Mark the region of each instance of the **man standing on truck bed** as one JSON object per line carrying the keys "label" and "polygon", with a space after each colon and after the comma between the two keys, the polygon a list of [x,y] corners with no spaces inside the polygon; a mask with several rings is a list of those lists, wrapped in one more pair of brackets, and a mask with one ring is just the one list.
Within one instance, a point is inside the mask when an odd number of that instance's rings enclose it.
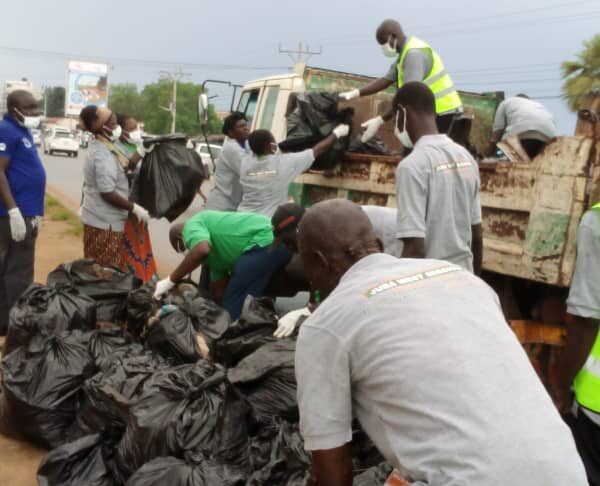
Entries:
{"label": "man standing on truck bed", "polygon": [[414,150],[398,165],[396,173],[397,206],[398,214],[397,237],[404,242],[402,257],[419,258],[432,258],[449,261],[479,275],[481,270],[482,252],[481,206],[479,196],[479,169],[477,163],[466,149],[453,141],[446,135],[437,132],[434,95],[424,83],[410,82],[399,89],[393,101],[393,108],[396,114],[395,134],[404,146]]}
{"label": "man standing on truck bed", "polygon": [[297,379],[300,428],[306,448],[312,452],[313,483],[322,486],[352,486],[352,422],[354,415],[386,460],[415,485],[542,486],[585,485],[585,472],[568,427],[564,424],[522,348],[505,321],[497,296],[485,283],[457,265],[437,260],[398,259],[382,253],[366,214],[353,202],[338,199],[321,202],[308,209],[300,224],[298,238],[300,253],[308,278],[324,300],[300,328],[296,350],[295,370]]}
{"label": "man standing on truck bed", "polygon": [[[560,411],[567,416],[567,421],[571,426],[578,449],[585,465],[590,485],[600,486],[600,336],[598,332],[600,324],[600,201],[582,216],[578,232],[576,266],[567,303],[567,311],[571,318],[568,322],[566,344],[561,353],[557,364],[558,374],[558,382],[555,396]],[[571,385],[574,391],[574,402]]]}
{"label": "man standing on truck bed", "polygon": [[[439,133],[449,133],[455,115],[463,111],[462,103],[459,95],[450,76],[446,71],[439,55],[425,42],[415,37],[406,37],[397,21],[389,19],[382,22],[376,32],[376,40],[381,45],[385,56],[397,58],[386,75],[361,88],[341,93],[340,98],[348,100],[377,93],[393,85],[399,88],[408,82],[419,81],[428,85],[434,94],[437,119],[437,125]],[[382,116],[378,116],[367,121],[362,125],[365,130],[361,141],[366,142],[376,134],[384,122],[391,120],[393,114],[391,110]]]}

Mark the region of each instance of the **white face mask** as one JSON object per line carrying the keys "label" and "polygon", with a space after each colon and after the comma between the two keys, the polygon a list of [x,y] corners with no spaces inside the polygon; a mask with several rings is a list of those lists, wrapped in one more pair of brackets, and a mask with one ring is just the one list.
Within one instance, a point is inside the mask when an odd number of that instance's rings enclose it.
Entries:
{"label": "white face mask", "polygon": [[16,112],[24,119],[21,121],[19,121],[19,124],[29,129],[34,129],[39,127],[41,121],[41,117],[39,116],[31,117],[33,116],[26,116],[19,110],[15,108],[15,112]]}
{"label": "white face mask", "polygon": [[134,144],[138,144],[143,142],[142,134],[140,129],[139,128],[129,133],[127,138],[130,143]]}
{"label": "white face mask", "polygon": [[104,130],[112,133],[110,134],[112,135],[108,135],[108,137],[112,142],[116,141],[121,136],[122,130],[120,125],[117,125],[115,129],[110,129],[109,127],[105,126],[104,125]]}
{"label": "white face mask", "polygon": [[389,38],[387,42],[381,46],[382,48],[383,54],[387,57],[395,57],[398,55],[397,48],[397,39],[394,39],[393,43],[391,44],[390,45],[390,40]]}
{"label": "white face mask", "polygon": [[407,119],[406,110],[403,106],[402,108],[404,116],[403,117],[403,129],[401,132],[398,128],[398,121],[399,109],[396,113],[394,128],[394,134],[396,137],[404,147],[409,149],[413,148],[413,143],[410,137],[406,128]]}

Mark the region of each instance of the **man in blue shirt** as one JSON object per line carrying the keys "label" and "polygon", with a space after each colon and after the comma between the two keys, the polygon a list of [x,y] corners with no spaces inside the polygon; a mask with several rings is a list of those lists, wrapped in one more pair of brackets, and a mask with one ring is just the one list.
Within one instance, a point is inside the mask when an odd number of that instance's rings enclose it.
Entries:
{"label": "man in blue shirt", "polygon": [[43,216],[46,174],[34,143],[30,129],[38,126],[40,121],[39,110],[36,100],[29,91],[19,90],[11,93],[7,99],[7,108],[8,112],[0,123],[0,336],[7,333],[9,311],[26,288],[33,282],[34,268],[34,252],[40,217]]}

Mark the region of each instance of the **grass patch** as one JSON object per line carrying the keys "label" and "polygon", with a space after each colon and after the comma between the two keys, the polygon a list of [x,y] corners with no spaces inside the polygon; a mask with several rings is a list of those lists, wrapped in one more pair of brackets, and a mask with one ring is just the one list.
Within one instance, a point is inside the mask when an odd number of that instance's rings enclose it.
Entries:
{"label": "grass patch", "polygon": [[83,226],[76,214],[71,211],[62,205],[57,199],[47,195],[45,199],[45,210],[46,216],[49,220],[66,222],[68,224],[68,228],[64,234],[80,237],[83,235]]}

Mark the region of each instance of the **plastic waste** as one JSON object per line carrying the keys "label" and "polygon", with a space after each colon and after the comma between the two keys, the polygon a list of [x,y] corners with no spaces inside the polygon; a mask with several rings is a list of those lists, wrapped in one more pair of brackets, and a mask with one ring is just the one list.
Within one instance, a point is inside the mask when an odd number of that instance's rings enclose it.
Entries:
{"label": "plastic waste", "polygon": [[32,337],[38,335],[46,336],[73,329],[86,330],[94,329],[96,322],[96,303],[91,299],[71,286],[62,286],[54,288],[48,287],[38,284],[32,284],[21,296],[10,312],[8,331],[4,351],[5,356],[18,347],[28,345]]}
{"label": "plastic waste", "polygon": [[147,209],[152,217],[157,218],[166,217],[171,223],[188,208],[194,199],[206,175],[200,156],[192,149],[186,148],[186,136],[179,134],[175,134],[170,136],[158,137],[151,141],[159,142],[152,151],[145,156],[140,170],[135,202]]}

